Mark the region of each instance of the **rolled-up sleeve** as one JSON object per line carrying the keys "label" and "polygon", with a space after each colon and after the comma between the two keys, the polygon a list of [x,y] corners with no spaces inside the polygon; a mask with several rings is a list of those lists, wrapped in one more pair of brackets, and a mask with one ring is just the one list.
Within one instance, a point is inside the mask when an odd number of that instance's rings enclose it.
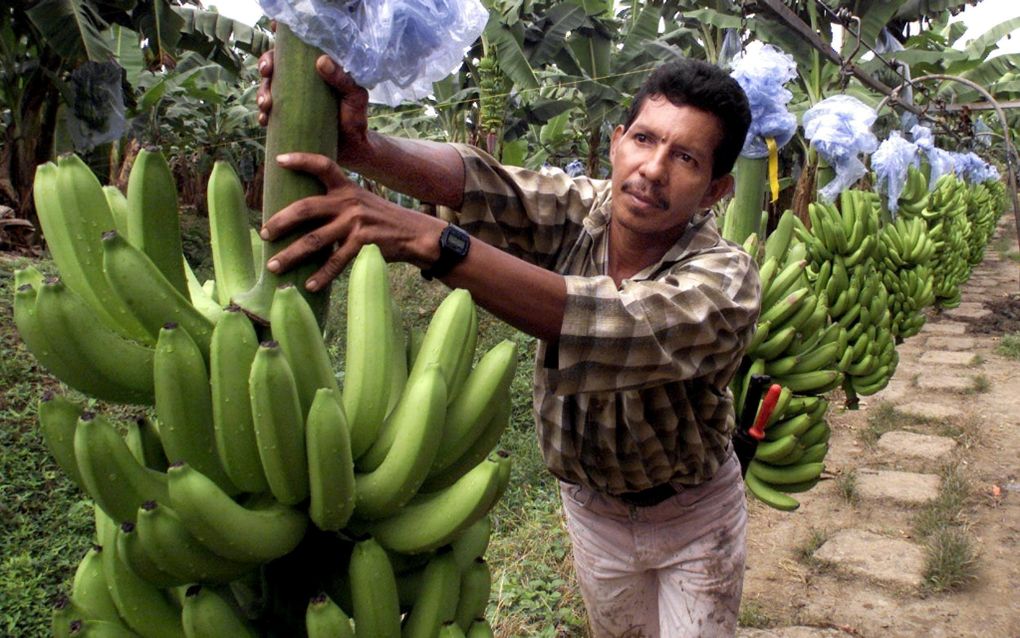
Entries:
{"label": "rolled-up sleeve", "polygon": [[471,235],[526,261],[554,270],[558,258],[577,238],[581,231],[585,217],[609,195],[609,184],[604,180],[595,180],[584,177],[572,178],[559,169],[536,171],[500,164],[490,155],[472,146],[455,144],[454,148],[460,152],[465,166],[465,187],[462,205],[458,210],[444,209],[441,214],[452,218]]}
{"label": "rolled-up sleeve", "polygon": [[567,304],[560,339],[554,344],[555,354],[545,369],[547,388],[558,395],[640,389],[671,382],[713,377],[724,372],[724,384],[751,337],[759,309],[759,283],[754,262],[747,254],[724,245],[673,265],[665,275],[654,279],[625,281],[619,290],[608,276],[585,277],[567,276]]}

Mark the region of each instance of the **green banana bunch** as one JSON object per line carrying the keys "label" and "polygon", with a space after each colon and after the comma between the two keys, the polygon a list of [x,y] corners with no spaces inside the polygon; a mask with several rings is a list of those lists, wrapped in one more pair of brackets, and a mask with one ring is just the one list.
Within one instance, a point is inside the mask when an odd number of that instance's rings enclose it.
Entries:
{"label": "green banana bunch", "polygon": [[936,249],[931,261],[937,307],[952,308],[959,305],[961,295],[960,286],[969,276],[971,267],[969,237],[972,230],[971,223],[967,215],[967,187],[963,180],[952,174],[945,174],[939,178],[931,195],[928,214],[921,216],[927,220],[930,235]]}
{"label": "green banana bunch", "polygon": [[927,226],[921,217],[906,217],[901,215],[894,222],[883,224],[880,236],[879,258],[877,264],[884,285],[890,296],[891,328],[894,338],[901,340],[916,334],[926,321],[923,310],[934,302],[934,282],[929,265],[935,252],[935,244],[929,237]]}
{"label": "green banana bunch", "polygon": [[901,216],[918,217],[929,208],[929,198],[928,181],[925,175],[916,166],[909,166],[907,172],[907,179],[897,201],[897,212]]}

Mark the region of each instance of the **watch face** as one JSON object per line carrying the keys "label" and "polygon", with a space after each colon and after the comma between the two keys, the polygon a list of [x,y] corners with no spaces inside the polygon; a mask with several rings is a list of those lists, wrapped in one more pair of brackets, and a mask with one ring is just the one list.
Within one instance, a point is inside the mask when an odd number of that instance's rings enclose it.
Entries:
{"label": "watch face", "polygon": [[447,250],[460,256],[465,256],[469,248],[470,238],[466,232],[457,227],[449,226],[444,230],[442,240],[442,246]]}

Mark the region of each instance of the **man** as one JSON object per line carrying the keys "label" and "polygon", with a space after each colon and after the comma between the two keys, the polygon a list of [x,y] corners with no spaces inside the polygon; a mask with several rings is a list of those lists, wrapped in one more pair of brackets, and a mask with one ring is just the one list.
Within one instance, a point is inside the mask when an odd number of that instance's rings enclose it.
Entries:
{"label": "man", "polygon": [[[732,189],[731,170],[751,120],[746,98],[737,83],[714,66],[691,60],[672,61],[655,71],[635,97],[626,122],[615,129],[611,142],[612,180],[578,179],[503,166],[474,147],[390,138],[367,130],[367,93],[326,57],[316,67],[339,96],[341,134],[339,164],[419,200],[449,208],[470,239],[440,219],[400,207],[358,187],[327,157],[295,153],[275,158],[285,167],[314,174],[328,187],[326,195],[300,200],[267,221],[262,237],[273,240],[311,222],[316,228],[270,259],[268,268],[283,272],[327,246],[336,245],[331,258],[306,284],[315,291],[341,272],[365,243],[376,243],[387,260],[411,263],[451,287],[468,288],[479,305],[538,340],[534,400],[538,433],[546,465],[558,477],[579,582],[595,636],[727,636],[735,633],[744,570],[746,511],[739,465],[730,444],[734,420],[730,382],[752,333],[759,309],[759,282],[752,258],[720,236],[709,208]],[[271,107],[267,81],[258,93],[262,120]],[[272,74],[272,56],[263,57],[262,74]]]}

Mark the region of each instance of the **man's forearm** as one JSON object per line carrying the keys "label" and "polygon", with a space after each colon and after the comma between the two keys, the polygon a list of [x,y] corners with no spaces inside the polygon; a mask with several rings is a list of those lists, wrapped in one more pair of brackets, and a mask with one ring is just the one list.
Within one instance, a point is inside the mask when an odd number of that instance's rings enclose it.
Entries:
{"label": "man's forearm", "polygon": [[458,209],[462,202],[465,179],[464,165],[460,154],[449,144],[424,140],[403,139],[370,132],[368,141],[371,151],[354,157],[346,157],[341,150],[339,161],[343,166],[391,189],[425,202]]}

